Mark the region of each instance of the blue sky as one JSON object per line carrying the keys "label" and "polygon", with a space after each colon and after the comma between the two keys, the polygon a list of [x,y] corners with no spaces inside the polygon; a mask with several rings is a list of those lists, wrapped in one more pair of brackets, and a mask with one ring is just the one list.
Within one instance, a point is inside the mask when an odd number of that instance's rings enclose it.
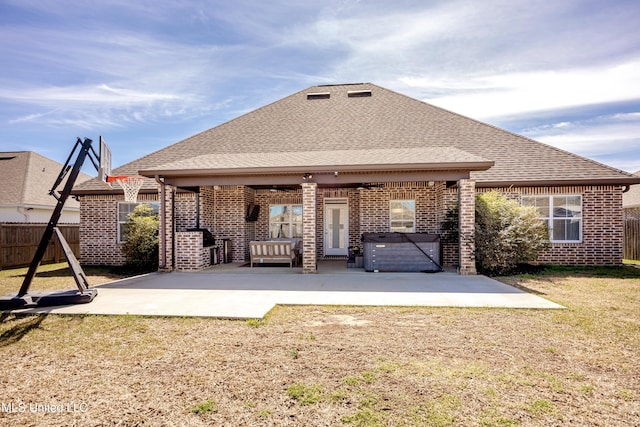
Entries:
{"label": "blue sky", "polygon": [[95,139],[102,134],[112,148],[115,167],[312,85],[332,83],[370,82],[633,173],[640,170],[640,7],[638,1],[534,0],[311,1],[105,0],[89,2],[83,0],[0,0],[0,151],[32,150],[63,163],[78,136]]}

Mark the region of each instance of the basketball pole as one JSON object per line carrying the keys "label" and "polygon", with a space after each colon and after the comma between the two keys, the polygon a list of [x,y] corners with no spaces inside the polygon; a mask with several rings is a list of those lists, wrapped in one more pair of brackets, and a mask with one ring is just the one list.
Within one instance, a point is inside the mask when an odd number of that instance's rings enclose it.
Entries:
{"label": "basketball pole", "polygon": [[[36,251],[22,285],[16,297],[21,298],[27,294],[32,281],[38,267],[44,256],[48,246],[53,236],[54,230],[61,216],[64,205],[70,194],[76,181],[84,162],[92,149],[92,140],[86,137],[83,142],[79,137],[66,163],[63,167],[58,178],[49,193],[57,199],[57,203]],[[55,194],[56,188],[64,178],[69,171],[69,163],[75,151],[80,146],[80,150],[63,189],[59,196]],[[79,286],[81,293],[86,290]]]}

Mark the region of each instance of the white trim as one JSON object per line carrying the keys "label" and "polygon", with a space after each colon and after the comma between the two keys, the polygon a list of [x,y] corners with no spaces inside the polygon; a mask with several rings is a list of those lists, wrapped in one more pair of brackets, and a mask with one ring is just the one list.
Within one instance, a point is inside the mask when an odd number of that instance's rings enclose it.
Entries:
{"label": "white trim", "polygon": [[[579,244],[583,242],[584,214],[584,198],[582,194],[542,194],[538,195],[521,195],[520,204],[524,206],[523,200],[527,198],[547,198],[549,202],[548,208],[550,214],[546,217],[541,216],[540,220],[546,220],[549,230],[549,241],[553,244]],[[554,217],[553,212],[554,208],[553,199],[559,197],[580,197],[579,237],[579,240],[553,240],[553,223],[554,219],[562,220],[562,217]]]}

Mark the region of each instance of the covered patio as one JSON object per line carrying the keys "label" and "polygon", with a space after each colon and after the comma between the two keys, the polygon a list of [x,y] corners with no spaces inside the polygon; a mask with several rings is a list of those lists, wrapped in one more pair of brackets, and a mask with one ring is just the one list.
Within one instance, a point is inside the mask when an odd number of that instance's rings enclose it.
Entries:
{"label": "covered patio", "polygon": [[[249,242],[285,237],[300,241],[302,272],[316,274],[319,260],[347,256],[347,247],[359,244],[362,233],[398,232],[438,234],[447,209],[456,203],[459,208],[460,237],[454,263],[462,275],[475,274],[474,235],[475,182],[471,172],[487,170],[494,163],[454,148],[444,150],[431,148],[389,149],[297,152],[284,156],[280,153],[246,153],[201,156],[140,171],[141,175],[155,179],[160,185],[160,270],[165,271],[194,271],[206,267],[207,251],[202,249],[204,237],[196,234],[201,227],[210,230],[218,240],[229,239],[232,261],[248,261]],[[410,205],[410,216],[395,218],[395,212],[403,209],[402,204]],[[281,235],[274,231],[278,226],[287,228]],[[276,214],[287,212],[289,217],[279,219]],[[195,193],[195,197],[185,195],[185,191]],[[190,223],[191,229],[181,225]]]}

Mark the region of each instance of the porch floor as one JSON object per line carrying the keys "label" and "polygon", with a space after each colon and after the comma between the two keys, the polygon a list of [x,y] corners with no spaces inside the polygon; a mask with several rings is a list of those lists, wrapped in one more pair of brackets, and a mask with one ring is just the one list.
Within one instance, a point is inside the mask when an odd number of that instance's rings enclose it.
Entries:
{"label": "porch floor", "polygon": [[319,262],[318,274],[301,274],[301,268],[277,267],[243,267],[238,264],[227,264],[199,272],[152,273],[96,286],[99,295],[89,304],[19,310],[28,313],[85,314],[116,315],[189,316],[227,318],[262,318],[276,305],[334,305],[379,306],[480,307],[545,309],[564,307],[484,276],[461,276],[453,272],[433,273],[367,273],[362,269],[347,269],[344,261]]}

